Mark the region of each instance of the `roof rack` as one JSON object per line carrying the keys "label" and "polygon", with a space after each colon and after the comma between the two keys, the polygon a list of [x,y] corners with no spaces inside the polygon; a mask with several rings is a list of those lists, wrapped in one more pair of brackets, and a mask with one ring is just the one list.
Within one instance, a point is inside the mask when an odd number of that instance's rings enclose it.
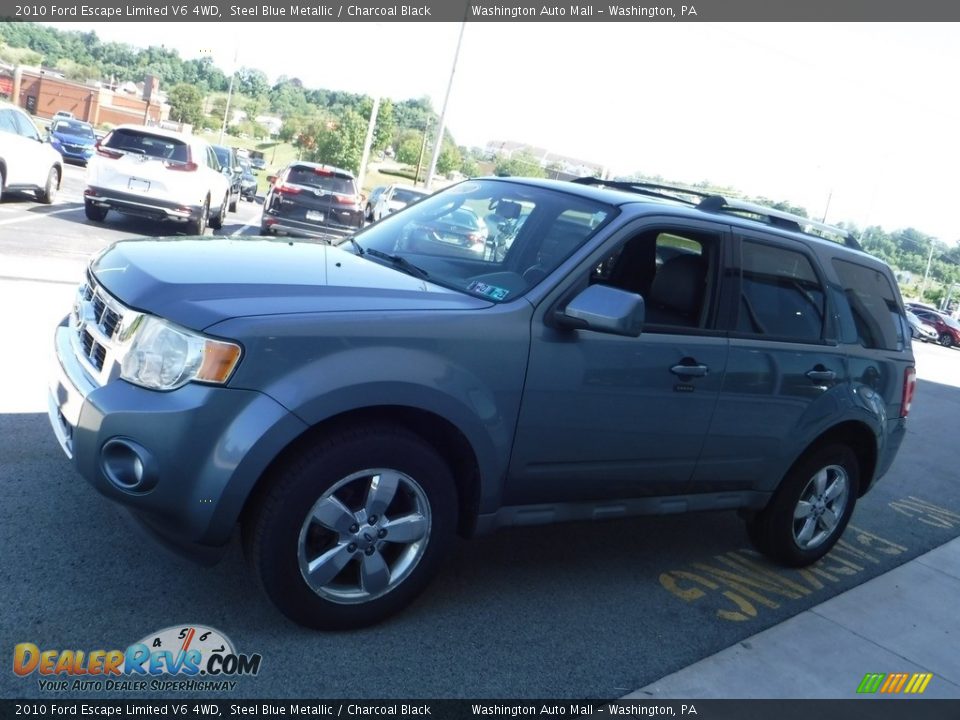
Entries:
{"label": "roof rack", "polygon": [[798,215],[757,204],[716,195],[704,198],[696,207],[706,212],[727,213],[744,216],[792,231],[815,236],[841,243],[853,249],[862,250],[861,246],[854,236],[847,230],[826,224]]}
{"label": "roof rack", "polygon": [[[578,184],[603,186],[653,197],[678,201],[694,207],[705,212],[734,214],[763,222],[792,231],[839,242],[853,249],[862,250],[860,244],[850,232],[846,230],[773,208],[732,198],[725,197],[712,192],[683,187],[643,182],[604,180],[594,177],[581,177],[571,181]],[[810,229],[817,231],[811,234]]]}
{"label": "roof rack", "polygon": [[573,183],[606,187],[623,190],[652,197],[677,201],[695,207],[703,200],[713,195],[713,193],[675,186],[636,181],[605,180],[595,177],[582,177],[571,180]]}

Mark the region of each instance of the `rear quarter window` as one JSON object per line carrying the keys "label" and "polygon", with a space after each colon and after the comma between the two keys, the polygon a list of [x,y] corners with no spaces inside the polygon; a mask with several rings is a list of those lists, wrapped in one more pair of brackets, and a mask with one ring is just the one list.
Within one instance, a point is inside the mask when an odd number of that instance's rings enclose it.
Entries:
{"label": "rear quarter window", "polygon": [[856,341],[867,348],[890,350],[903,350],[905,343],[907,320],[900,306],[897,294],[886,274],[877,269],[856,263],[834,258],[833,265],[842,285],[847,304],[851,312],[856,334]]}

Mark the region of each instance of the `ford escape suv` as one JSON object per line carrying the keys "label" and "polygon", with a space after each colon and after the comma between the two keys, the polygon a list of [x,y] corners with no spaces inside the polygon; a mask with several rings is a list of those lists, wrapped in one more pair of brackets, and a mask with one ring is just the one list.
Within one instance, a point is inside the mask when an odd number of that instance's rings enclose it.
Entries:
{"label": "ford escape suv", "polygon": [[[161,540],[182,551],[216,558],[239,523],[247,554],[268,596],[290,619],[315,628],[349,628],[378,622],[409,603],[436,572],[456,533],[468,535],[507,526],[700,510],[737,509],[746,519],[749,538],[768,556],[791,567],[807,565],[827,553],[844,531],[857,500],[889,469],[903,438],[916,382],[909,327],[892,272],[843,231],[758,205],[680,188],[636,183],[489,178],[457,184],[347,238],[339,245],[263,238],[147,239],[118,242],[92,261],[73,308],[54,334],[58,370],[49,395],[49,416],[57,439],[78,470],[100,493],[125,506]],[[478,250],[430,230],[464,209],[481,217],[488,230]]]}

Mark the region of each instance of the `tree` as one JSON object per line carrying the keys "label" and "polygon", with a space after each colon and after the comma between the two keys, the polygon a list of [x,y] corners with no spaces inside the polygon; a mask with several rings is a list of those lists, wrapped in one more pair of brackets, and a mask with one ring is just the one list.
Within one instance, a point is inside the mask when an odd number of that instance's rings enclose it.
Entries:
{"label": "tree", "polygon": [[419,159],[424,138],[423,134],[412,130],[403,132],[399,137],[396,146],[396,158],[397,162],[408,165],[416,165]]}
{"label": "tree", "polygon": [[311,158],[315,161],[346,169],[356,173],[359,168],[368,123],[358,112],[348,111],[337,122],[326,124],[316,139],[315,148],[311,154]]}
{"label": "tree", "polygon": [[171,107],[171,118],[179,122],[195,125],[201,125],[204,116],[203,109],[203,98],[199,90],[193,85],[183,83],[173,87],[167,94],[167,100]]}
{"label": "tree", "polygon": [[503,155],[498,155],[493,172],[498,176],[546,177],[546,173],[535,157],[528,153],[523,151],[513,153],[509,158]]}
{"label": "tree", "polygon": [[442,175],[446,175],[451,172],[458,169],[462,165],[462,160],[459,149],[454,145],[449,143],[445,143],[442,148],[437,160],[436,171]]}

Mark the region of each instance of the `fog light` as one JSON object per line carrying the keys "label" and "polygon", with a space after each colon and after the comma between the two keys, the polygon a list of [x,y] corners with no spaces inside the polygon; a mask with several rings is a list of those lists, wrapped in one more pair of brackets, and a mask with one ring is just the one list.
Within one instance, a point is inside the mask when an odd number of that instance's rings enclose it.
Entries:
{"label": "fog light", "polygon": [[113,438],[105,443],[101,449],[100,460],[101,469],[108,481],[116,487],[126,492],[138,493],[147,492],[155,486],[158,478],[155,462],[149,452],[139,444],[124,438]]}

